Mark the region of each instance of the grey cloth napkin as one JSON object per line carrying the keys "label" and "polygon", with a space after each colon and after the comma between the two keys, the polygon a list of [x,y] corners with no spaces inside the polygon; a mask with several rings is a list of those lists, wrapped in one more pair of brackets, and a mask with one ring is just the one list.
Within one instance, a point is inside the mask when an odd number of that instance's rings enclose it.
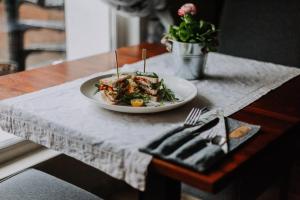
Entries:
{"label": "grey cloth napkin", "polygon": [[[152,155],[178,164],[192,169],[198,171],[203,172],[209,169],[217,162],[224,158],[227,154],[235,149],[254,135],[260,130],[260,126],[253,125],[233,119],[224,117],[220,115],[210,115],[210,116],[202,118],[202,122],[205,121],[205,123],[200,123],[196,126],[187,128],[183,126],[176,127],[168,131],[152,141],[140,150],[141,151]],[[251,130],[246,134],[240,137],[230,138],[227,135],[241,126],[247,126]],[[226,138],[226,142],[220,146],[212,143],[207,139],[215,136],[219,135]]]}

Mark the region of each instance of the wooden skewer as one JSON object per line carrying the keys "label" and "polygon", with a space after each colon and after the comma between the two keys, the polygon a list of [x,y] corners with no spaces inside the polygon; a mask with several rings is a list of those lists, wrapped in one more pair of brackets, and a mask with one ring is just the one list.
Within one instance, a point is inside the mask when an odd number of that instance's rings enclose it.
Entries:
{"label": "wooden skewer", "polygon": [[117,76],[119,80],[119,66],[118,61],[117,50],[115,50],[115,57],[117,72]]}
{"label": "wooden skewer", "polygon": [[142,58],[144,62],[144,74],[146,70],[146,63],[147,53],[147,49],[142,49]]}

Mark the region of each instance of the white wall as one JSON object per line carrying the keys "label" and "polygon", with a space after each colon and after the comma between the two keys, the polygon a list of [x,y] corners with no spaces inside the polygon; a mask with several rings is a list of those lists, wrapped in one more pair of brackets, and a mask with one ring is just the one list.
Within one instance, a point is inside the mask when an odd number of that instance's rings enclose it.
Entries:
{"label": "white wall", "polygon": [[115,22],[117,27],[115,31],[117,32],[116,35],[117,44],[116,47],[128,46],[135,45],[139,44],[141,40],[141,33],[140,28],[141,22],[140,18],[136,17],[135,17],[120,15],[117,14],[116,19],[117,21]]}
{"label": "white wall", "polygon": [[110,10],[108,6],[99,0],[65,0],[65,11],[66,31],[67,53],[67,59],[72,60],[104,52],[110,51],[111,47],[111,41],[110,34],[111,36],[110,17]]}

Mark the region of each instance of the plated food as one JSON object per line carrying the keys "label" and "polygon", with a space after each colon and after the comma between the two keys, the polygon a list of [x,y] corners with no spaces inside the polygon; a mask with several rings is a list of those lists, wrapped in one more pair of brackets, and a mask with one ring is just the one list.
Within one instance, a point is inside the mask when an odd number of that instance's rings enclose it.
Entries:
{"label": "plated food", "polygon": [[[100,80],[111,80],[106,82],[103,86],[105,85],[116,88],[117,84],[113,84],[119,80],[121,81],[124,77],[120,75],[118,80],[116,75],[110,74],[104,74],[87,80],[81,85],[80,90],[83,95],[93,104],[105,109],[114,111],[118,112],[129,113],[153,113],[165,111],[170,110],[177,108],[186,104],[195,98],[197,94],[197,89],[194,84],[184,79],[177,77],[166,75],[160,74],[158,80],[163,79],[163,82],[166,88],[170,89],[178,100],[172,101],[161,101],[162,97],[164,98],[168,98],[169,92],[163,92],[164,90],[158,90],[156,95],[150,95],[148,97],[157,98],[157,102],[154,101],[155,99],[149,101],[145,106],[135,107],[131,106],[131,101],[138,101],[134,103],[139,104],[141,99],[133,100],[130,94],[130,103],[123,103],[119,101],[117,93],[108,93],[110,87],[106,87],[101,88],[105,91],[100,92]],[[95,84],[99,86],[95,89]],[[151,87],[151,91],[156,89]],[[144,106],[144,98],[142,102]],[[107,98],[111,99],[108,102]],[[122,74],[125,75],[130,75],[128,74]],[[108,97],[105,95],[108,94]]]}
{"label": "plated food", "polygon": [[83,83],[80,88],[81,93],[90,100],[90,101],[103,108],[109,110],[126,113],[155,113],[175,109],[189,102],[197,96],[197,89],[194,84],[184,79],[177,77],[165,75],[161,74],[159,77],[156,73],[150,72],[146,72],[146,49],[142,49],[142,58],[144,62],[143,68],[143,72],[127,73],[120,74],[119,69],[117,50],[115,53],[117,75],[110,74],[106,74],[95,77],[88,80]]}
{"label": "plated food", "polygon": [[126,105],[136,107],[146,106],[161,105],[165,103],[165,102],[172,103],[180,101],[180,100],[171,89],[168,88],[164,82],[164,79],[159,77],[156,73],[150,72],[134,72],[136,73],[131,73],[116,75],[100,79],[95,85],[96,89],[96,93],[100,93],[107,103],[114,105]]}

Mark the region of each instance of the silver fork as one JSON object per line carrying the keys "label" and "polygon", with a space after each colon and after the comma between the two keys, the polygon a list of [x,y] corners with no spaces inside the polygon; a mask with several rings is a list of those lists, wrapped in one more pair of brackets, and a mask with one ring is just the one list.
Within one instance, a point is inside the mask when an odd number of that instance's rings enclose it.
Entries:
{"label": "silver fork", "polygon": [[176,133],[185,129],[186,128],[196,126],[201,114],[202,114],[209,110],[205,107],[203,108],[193,108],[188,115],[183,125],[182,125],[175,127],[167,132],[167,133],[155,140],[150,144],[149,143],[148,148],[153,149],[157,148],[165,139]]}
{"label": "silver fork", "polygon": [[186,119],[183,125],[185,126],[183,127],[191,127],[197,125],[197,123],[199,119],[202,114],[208,111],[208,108],[206,107],[202,108],[192,108],[192,109]]}

